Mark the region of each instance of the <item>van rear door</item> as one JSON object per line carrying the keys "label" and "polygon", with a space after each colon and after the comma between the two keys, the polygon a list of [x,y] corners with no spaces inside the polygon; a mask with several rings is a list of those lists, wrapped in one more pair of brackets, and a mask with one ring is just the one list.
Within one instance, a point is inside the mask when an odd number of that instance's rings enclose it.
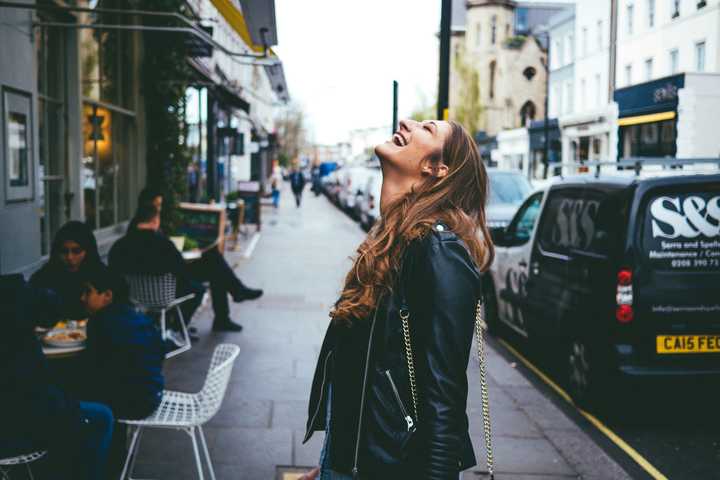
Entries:
{"label": "van rear door", "polygon": [[647,357],[661,362],[670,361],[687,365],[720,367],[720,175],[668,178],[639,186],[637,192],[634,243],[635,263],[632,281],[632,305],[634,312],[634,327],[644,332],[643,350]]}

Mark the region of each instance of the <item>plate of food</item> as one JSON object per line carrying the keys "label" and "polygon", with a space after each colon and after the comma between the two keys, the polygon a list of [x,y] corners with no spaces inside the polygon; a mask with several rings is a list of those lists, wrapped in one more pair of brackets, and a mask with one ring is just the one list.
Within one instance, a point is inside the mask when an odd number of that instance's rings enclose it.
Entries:
{"label": "plate of food", "polygon": [[43,340],[46,345],[63,348],[75,347],[82,346],[86,340],[86,331],[79,329],[58,329],[50,331],[46,334]]}

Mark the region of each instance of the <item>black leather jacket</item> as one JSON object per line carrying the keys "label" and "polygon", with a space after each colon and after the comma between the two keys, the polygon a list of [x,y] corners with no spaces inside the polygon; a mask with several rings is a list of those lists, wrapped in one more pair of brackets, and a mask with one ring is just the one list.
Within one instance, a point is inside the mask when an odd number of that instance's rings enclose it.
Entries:
{"label": "black leather jacket", "polygon": [[[406,251],[399,283],[390,295],[383,299],[372,317],[349,328],[331,323],[322,346],[312,387],[305,442],[315,430],[325,430],[328,386],[332,383],[330,462],[333,469],[364,479],[412,479],[456,480],[459,472],[475,465],[476,461],[469,434],[466,407],[468,389],[466,373],[474,329],[475,306],[480,296],[480,275],[463,242],[443,225],[438,224],[431,233],[410,245]],[[411,395],[400,314],[401,307],[408,309],[412,349],[417,379],[417,416]]]}

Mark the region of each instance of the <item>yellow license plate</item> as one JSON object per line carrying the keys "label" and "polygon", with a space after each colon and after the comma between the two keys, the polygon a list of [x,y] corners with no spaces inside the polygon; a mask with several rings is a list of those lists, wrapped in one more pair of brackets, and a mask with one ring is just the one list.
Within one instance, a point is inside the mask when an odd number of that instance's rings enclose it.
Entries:
{"label": "yellow license plate", "polygon": [[656,338],[656,350],[658,354],[702,353],[720,353],[720,335],[658,335]]}

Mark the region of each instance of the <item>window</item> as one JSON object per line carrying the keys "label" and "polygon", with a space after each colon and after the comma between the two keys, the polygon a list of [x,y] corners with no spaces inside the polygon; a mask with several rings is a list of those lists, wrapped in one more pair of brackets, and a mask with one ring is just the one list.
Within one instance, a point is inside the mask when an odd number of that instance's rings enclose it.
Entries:
{"label": "window", "polygon": [[625,66],[625,85],[627,86],[632,84],[632,66],[633,65],[629,64]]}
{"label": "window", "polygon": [[647,81],[652,79],[653,75],[653,58],[649,58],[645,60],[645,80]]}
{"label": "window", "polygon": [[632,35],[633,33],[633,25],[634,9],[634,5],[631,3],[626,6],[626,30],[628,35]]}
{"label": "window", "polygon": [[601,79],[600,74],[595,74],[594,81],[594,91],[593,98],[595,106],[599,106],[601,100],[600,100],[602,95],[601,88]]}
{"label": "window", "polygon": [[530,122],[535,119],[536,113],[536,107],[532,101],[526,101],[523,105],[520,110],[520,126],[524,127],[529,126]]}
{"label": "window", "polygon": [[534,67],[530,66],[531,67],[526,67],[523,71],[523,75],[529,82],[536,74],[536,70]]}
{"label": "window", "polygon": [[[67,61],[65,57],[65,31],[57,28],[36,28],[34,31],[38,70],[37,79],[37,108],[39,167],[39,185],[41,248],[42,256],[49,253],[51,241],[57,231],[67,218],[65,210],[65,192],[71,190],[66,183],[65,124],[66,95],[65,90],[67,74]],[[44,21],[59,21],[60,19],[44,14],[40,17]]]}
{"label": "window", "polygon": [[495,45],[496,41],[496,37],[497,31],[496,33],[497,27],[497,16],[493,15],[491,19],[491,45]]}
{"label": "window", "polygon": [[588,48],[588,31],[587,27],[583,27],[582,30],[582,52],[583,56],[587,56]]}
{"label": "window", "polygon": [[581,108],[585,109],[586,105],[586,98],[587,94],[586,89],[586,80],[584,77],[580,82],[580,100]]}
{"label": "window", "polygon": [[547,202],[538,234],[541,250],[563,254],[572,250],[585,250],[590,246],[595,236],[595,218],[597,217],[599,202],[595,199],[584,198],[586,193],[581,190],[565,188],[551,192]]}
{"label": "window", "polygon": [[695,47],[696,63],[696,72],[705,72],[705,56],[706,44],[704,40],[700,42],[696,43]]}
{"label": "window", "polygon": [[565,109],[566,113],[572,112],[574,108],[574,84],[570,79],[566,84],[566,92],[567,92],[565,100]]}
{"label": "window", "polygon": [[530,192],[534,189],[527,179],[522,174],[503,171],[495,170],[488,173],[489,183],[489,197],[488,204],[493,205],[501,204],[520,205]]}
{"label": "window", "polygon": [[552,46],[551,54],[551,58],[552,68],[557,69],[563,65],[563,60],[561,56],[560,41],[558,40],[554,40]]}
{"label": "window", "polygon": [[475,26],[475,43],[476,47],[480,47],[482,43],[481,40],[481,24],[479,21]]}
{"label": "window", "polygon": [[555,117],[559,116],[563,111],[562,109],[563,105],[561,94],[561,89],[559,85],[554,85],[552,88],[552,92],[550,104],[550,116]]}
{"label": "window", "polygon": [[653,28],[655,24],[655,0],[647,0],[648,25],[649,28]]}
{"label": "window", "polygon": [[565,64],[571,64],[574,60],[574,36],[570,33],[566,38],[566,46],[565,50],[566,60]]}
{"label": "window", "polygon": [[127,110],[133,103],[133,76],[131,70],[123,67],[132,63],[135,55],[129,32],[111,31],[81,30],[80,35],[80,49],[82,73],[82,92],[84,99],[82,114],[83,130],[82,184],[86,224],[95,229],[109,227],[130,218],[130,180],[131,163],[135,155],[135,113]]}
{"label": "window", "polygon": [[540,212],[540,209],[543,193],[539,192],[528,199],[521,207],[509,226],[508,227],[508,233],[507,237],[513,245],[521,245],[529,241]]}
{"label": "window", "polygon": [[601,50],[603,46],[603,21],[598,19],[597,24],[597,38],[596,36],[597,44],[597,50]]}
{"label": "window", "polygon": [[680,16],[680,0],[670,0],[671,2],[671,18],[676,18]]}
{"label": "window", "polygon": [[489,92],[489,96],[492,100],[494,97],[495,75],[496,67],[496,61],[494,60],[490,62],[489,70],[490,72],[490,76],[489,83],[490,81]]}
{"label": "window", "polygon": [[674,74],[678,72],[679,53],[677,48],[675,49],[670,50],[669,55],[670,74]]}

